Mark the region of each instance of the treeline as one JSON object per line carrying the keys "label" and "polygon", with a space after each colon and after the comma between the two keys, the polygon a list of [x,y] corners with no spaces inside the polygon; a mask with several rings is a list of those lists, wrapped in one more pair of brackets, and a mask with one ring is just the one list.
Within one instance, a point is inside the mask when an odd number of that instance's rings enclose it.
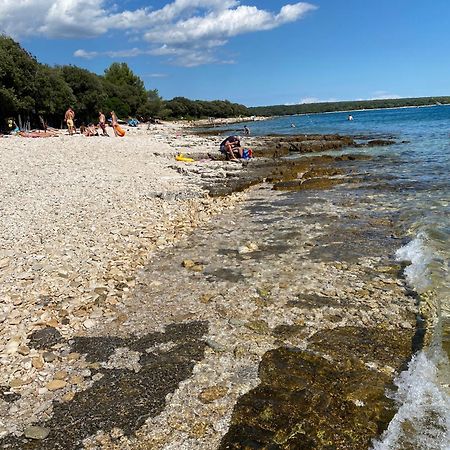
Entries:
{"label": "treeline", "polygon": [[170,100],[163,100],[157,90],[146,90],[144,83],[125,63],[113,63],[101,76],[73,65],[51,67],[40,62],[11,38],[0,35],[0,128],[5,127],[5,121],[10,118],[23,123],[28,122],[33,126],[38,126],[41,120],[55,127],[61,126],[65,111],[70,105],[75,109],[78,124],[97,120],[99,109],[107,113],[114,110],[119,118],[137,117],[143,120],[151,118],[170,119],[193,119],[211,117],[231,117],[250,114],[245,106],[225,101],[208,101],[192,100],[182,97],[177,97]]}
{"label": "treeline", "polygon": [[410,98],[355,101],[326,102],[318,103],[290,105],[280,105],[253,107],[248,108],[252,115],[273,116],[291,115],[298,114],[318,113],[342,111],[347,111],[367,109],[396,108],[408,106],[420,106],[442,104],[450,104],[450,97],[447,96],[443,97],[430,97]]}

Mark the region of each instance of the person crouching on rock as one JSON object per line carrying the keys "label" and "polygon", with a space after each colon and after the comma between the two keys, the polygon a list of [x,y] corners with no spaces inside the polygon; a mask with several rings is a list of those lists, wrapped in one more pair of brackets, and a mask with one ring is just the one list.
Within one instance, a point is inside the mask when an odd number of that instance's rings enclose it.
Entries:
{"label": "person crouching on rock", "polygon": [[228,136],[220,145],[220,149],[221,153],[225,154],[228,160],[237,161],[237,156],[242,159],[243,154],[243,150],[241,146],[240,140],[238,136]]}

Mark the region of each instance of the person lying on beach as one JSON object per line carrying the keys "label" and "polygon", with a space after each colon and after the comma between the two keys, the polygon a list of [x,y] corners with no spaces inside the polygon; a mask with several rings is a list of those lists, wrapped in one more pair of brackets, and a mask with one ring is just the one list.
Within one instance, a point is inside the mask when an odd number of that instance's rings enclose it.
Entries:
{"label": "person lying on beach", "polygon": [[242,159],[243,154],[243,150],[241,146],[240,140],[238,136],[228,136],[220,145],[220,152],[226,155],[229,160],[237,161],[237,156]]}

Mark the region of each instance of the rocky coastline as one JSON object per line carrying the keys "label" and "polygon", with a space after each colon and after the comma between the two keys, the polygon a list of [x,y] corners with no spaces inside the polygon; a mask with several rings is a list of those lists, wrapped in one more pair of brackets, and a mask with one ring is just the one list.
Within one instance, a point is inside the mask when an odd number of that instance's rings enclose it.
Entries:
{"label": "rocky coastline", "polygon": [[[72,272],[67,262],[87,256],[70,247],[70,238],[58,244],[66,250],[59,257],[66,263],[52,274],[62,280],[52,291],[45,285],[46,255],[39,260],[37,249],[30,265],[23,256],[20,274],[8,255],[5,280],[21,287],[14,292],[4,290],[2,366],[6,368],[1,383],[0,409],[4,422],[0,427],[2,449],[235,449],[258,448],[289,449],[369,449],[371,441],[385,429],[396,407],[385,395],[395,377],[411,357],[416,329],[417,302],[402,278],[402,268],[392,258],[392,250],[400,243],[392,211],[371,210],[368,199],[357,194],[369,177],[359,164],[370,164],[370,156],[351,149],[385,144],[338,136],[272,137],[248,139],[257,157],[245,165],[222,161],[215,150],[219,138],[194,134],[185,129],[153,130],[153,166],[135,175],[132,191],[129,184],[120,189],[121,200],[127,191],[134,201],[120,205],[131,217],[114,217],[114,223],[97,223],[91,232],[111,237],[111,241],[96,242],[89,265],[97,268],[96,276]],[[133,171],[147,154],[140,150],[141,136],[129,142],[135,153]],[[181,150],[198,161],[189,165],[173,161],[173,156]],[[345,149],[345,154],[315,156],[310,153]],[[204,162],[207,154],[214,154],[217,160]],[[309,154],[305,159],[293,158],[292,154]],[[294,192],[297,203],[289,203]]]}

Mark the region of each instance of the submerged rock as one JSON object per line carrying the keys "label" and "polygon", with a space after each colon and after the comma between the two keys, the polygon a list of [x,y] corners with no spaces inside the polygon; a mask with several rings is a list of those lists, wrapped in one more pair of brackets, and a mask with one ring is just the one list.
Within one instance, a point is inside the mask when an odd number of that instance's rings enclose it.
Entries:
{"label": "submerged rock", "polygon": [[[259,368],[260,385],[240,398],[235,406],[229,431],[222,440],[220,450],[256,448],[300,450],[321,449],[361,450],[370,446],[371,439],[379,434],[386,428],[394,413],[394,403],[385,396],[385,390],[392,378],[385,372],[369,369],[368,363],[383,364],[389,363],[398,370],[410,353],[410,335],[382,330],[347,327],[318,333],[312,339],[315,352],[283,347],[269,351],[264,355]],[[375,350],[375,362],[369,359]],[[317,352],[327,352],[326,358]]]}

